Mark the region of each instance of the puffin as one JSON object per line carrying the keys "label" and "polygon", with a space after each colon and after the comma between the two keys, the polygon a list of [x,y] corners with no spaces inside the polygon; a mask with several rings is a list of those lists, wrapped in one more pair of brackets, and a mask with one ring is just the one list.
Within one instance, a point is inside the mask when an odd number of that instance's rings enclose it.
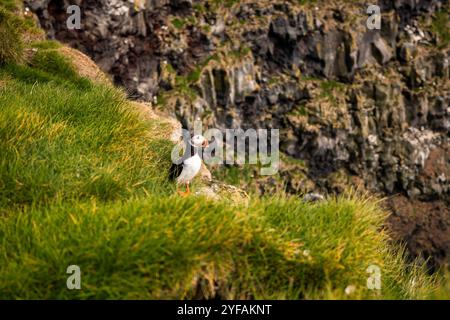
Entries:
{"label": "puffin", "polygon": [[[190,139],[189,143],[193,148],[193,155],[184,159],[181,165],[173,164],[170,172],[171,178],[176,178],[177,188],[177,193],[181,196],[186,196],[190,194],[190,190],[189,185],[193,179],[199,172],[201,168],[202,164],[202,160],[199,154],[199,149],[208,147],[209,143],[207,139],[201,135],[195,135]],[[182,192],[179,188],[181,184],[186,184],[186,191]]]}

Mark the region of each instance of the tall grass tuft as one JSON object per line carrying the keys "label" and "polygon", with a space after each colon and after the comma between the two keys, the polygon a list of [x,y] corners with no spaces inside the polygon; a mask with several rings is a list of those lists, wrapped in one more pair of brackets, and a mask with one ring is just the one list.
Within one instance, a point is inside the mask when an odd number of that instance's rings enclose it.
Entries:
{"label": "tall grass tuft", "polygon": [[23,58],[23,52],[24,48],[21,36],[21,30],[23,26],[22,21],[11,14],[4,9],[0,7],[0,65],[3,65],[7,63],[13,63],[20,62]]}

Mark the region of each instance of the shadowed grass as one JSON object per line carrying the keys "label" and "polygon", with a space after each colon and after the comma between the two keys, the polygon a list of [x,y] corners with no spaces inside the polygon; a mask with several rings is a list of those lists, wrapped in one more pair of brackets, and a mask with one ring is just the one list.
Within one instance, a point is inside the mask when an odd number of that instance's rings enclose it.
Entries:
{"label": "shadowed grass", "polygon": [[[254,200],[247,206],[240,205],[232,206],[226,202],[213,202],[205,199],[152,196],[148,198],[103,204],[94,201],[79,203],[73,206],[59,203],[44,209],[31,208],[4,216],[0,220],[0,289],[3,298],[95,298],[182,299],[219,297],[228,299],[369,298],[422,298],[432,285],[422,271],[413,266],[408,270],[402,258],[391,251],[387,244],[388,237],[380,228],[385,215],[372,201],[353,198],[332,199],[318,205],[306,204],[297,199],[289,198]],[[66,285],[66,268],[73,264],[80,266],[82,273],[82,290],[67,290]],[[366,267],[377,264],[382,270],[382,291],[368,291]],[[355,291],[347,296],[344,290],[349,286],[355,286]]]}
{"label": "shadowed grass", "polygon": [[[71,65],[70,61],[65,57],[64,57],[56,51],[52,50],[44,50],[40,49],[33,56],[30,62],[30,66],[35,69],[52,75],[56,75],[61,78],[72,83],[76,84],[78,88],[83,89],[89,89],[91,83],[86,79],[80,77]],[[46,46],[50,46],[50,43],[46,42]]]}
{"label": "shadowed grass", "polygon": [[[91,86],[90,81],[84,78],[78,76],[68,62],[55,51],[48,52],[38,52],[32,60],[29,65],[8,64],[0,71],[4,76],[8,75],[29,84],[42,83],[51,83],[71,89],[83,89],[88,90]],[[46,65],[50,67],[47,70],[45,67]]]}

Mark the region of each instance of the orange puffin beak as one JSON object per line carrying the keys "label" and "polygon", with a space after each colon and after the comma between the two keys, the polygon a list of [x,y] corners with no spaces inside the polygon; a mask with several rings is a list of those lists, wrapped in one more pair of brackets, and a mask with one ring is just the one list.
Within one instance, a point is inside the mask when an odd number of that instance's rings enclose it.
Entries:
{"label": "orange puffin beak", "polygon": [[202,147],[205,148],[209,146],[209,142],[206,140],[202,143]]}

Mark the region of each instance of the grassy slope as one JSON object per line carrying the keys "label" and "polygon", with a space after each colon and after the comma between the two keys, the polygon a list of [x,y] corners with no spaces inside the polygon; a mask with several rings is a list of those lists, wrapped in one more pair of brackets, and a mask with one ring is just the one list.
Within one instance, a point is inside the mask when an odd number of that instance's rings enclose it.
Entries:
{"label": "grassy slope", "polygon": [[[128,197],[132,195],[144,194],[152,189],[165,189],[165,185],[161,183],[164,178],[158,167],[167,168],[167,163],[160,164],[170,150],[170,146],[165,141],[149,140],[147,134],[154,124],[144,123],[131,114],[126,112],[126,103],[121,93],[114,89],[97,85],[82,89],[77,88],[75,83],[66,84],[64,79],[48,80],[45,72],[22,66],[6,66],[0,72],[4,82],[0,99],[2,110],[0,114],[0,149],[1,157],[0,204],[5,205],[34,204],[45,204],[55,198],[64,199],[78,199],[94,197],[105,200]],[[55,78],[53,73],[49,79]]]}
{"label": "grassy slope", "polygon": [[[358,290],[349,298],[405,298],[420,297],[427,294],[420,282],[426,280],[417,272],[415,289],[411,285],[411,275],[406,275],[402,260],[388,251],[385,234],[375,229],[385,215],[369,201],[363,202],[350,199],[331,200],[319,205],[303,204],[294,199],[276,199],[256,200],[247,206],[231,206],[225,203],[153,195],[144,199],[137,199],[124,202],[102,203],[93,200],[71,205],[61,203],[45,208],[28,208],[20,212],[10,212],[0,220],[2,254],[0,258],[0,290],[4,298],[179,298],[210,297],[215,293],[224,298],[344,298],[344,288],[354,284]],[[383,288],[381,297],[365,288],[367,275],[365,271],[369,264],[378,264],[383,270]],[[65,270],[70,263],[79,265],[83,273],[81,291],[70,291],[65,288],[66,275]]]}
{"label": "grassy slope", "polygon": [[[228,298],[418,298],[427,297],[432,283],[420,268],[406,265],[400,254],[389,247],[388,237],[382,229],[385,214],[374,201],[353,196],[330,199],[320,204],[306,204],[297,199],[281,197],[251,200],[249,204],[230,204],[225,201],[215,202],[202,198],[183,199],[173,195],[174,185],[165,178],[170,162],[170,143],[153,138],[165,127],[162,123],[145,123],[130,111],[130,106],[120,91],[111,87],[94,84],[78,76],[69,61],[58,55],[52,44],[40,43],[36,54],[25,62],[6,61],[0,69],[0,298],[193,298],[218,296]],[[371,263],[382,267],[382,292],[366,290],[367,268]],[[80,265],[82,273],[82,290],[67,290],[66,285],[66,267],[71,264]],[[349,295],[343,293],[347,286],[355,286],[356,291]]]}

